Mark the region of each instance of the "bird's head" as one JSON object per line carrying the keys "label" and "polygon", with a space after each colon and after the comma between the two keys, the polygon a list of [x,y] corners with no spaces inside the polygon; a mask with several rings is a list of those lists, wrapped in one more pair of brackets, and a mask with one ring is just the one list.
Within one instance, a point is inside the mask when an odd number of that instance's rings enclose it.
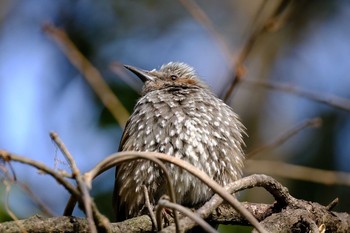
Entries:
{"label": "bird's head", "polygon": [[176,62],[171,62],[164,65],[158,70],[154,69],[150,71],[140,69],[127,65],[123,66],[138,76],[144,83],[143,94],[147,93],[151,91],[165,89],[173,89],[175,90],[181,88],[207,88],[205,84],[201,82],[196,73],[194,69],[188,65],[184,63]]}

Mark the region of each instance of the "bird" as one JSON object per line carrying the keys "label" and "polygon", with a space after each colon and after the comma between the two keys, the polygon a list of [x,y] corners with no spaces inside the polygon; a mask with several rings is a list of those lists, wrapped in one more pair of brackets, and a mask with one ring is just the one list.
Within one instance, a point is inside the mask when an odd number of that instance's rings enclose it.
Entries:
{"label": "bird", "polygon": [[[118,151],[160,152],[184,160],[204,172],[211,178],[221,185],[224,186],[242,177],[242,172],[244,161],[244,137],[246,129],[233,109],[216,96],[202,80],[192,67],[182,62],[170,62],[161,66],[158,70],[154,69],[149,71],[127,65],[123,66],[143,81],[143,86],[140,98],[137,102],[123,132]],[[113,196],[113,205],[117,221],[121,221],[147,213],[146,211],[143,187],[146,187],[151,204],[155,206],[160,198],[167,193],[164,176],[161,170],[150,161],[138,159],[116,166],[116,172]],[[171,176],[175,192],[176,199],[179,204],[189,207],[197,207],[203,204],[213,196],[214,192],[197,178],[177,166],[167,163],[166,166]]]}

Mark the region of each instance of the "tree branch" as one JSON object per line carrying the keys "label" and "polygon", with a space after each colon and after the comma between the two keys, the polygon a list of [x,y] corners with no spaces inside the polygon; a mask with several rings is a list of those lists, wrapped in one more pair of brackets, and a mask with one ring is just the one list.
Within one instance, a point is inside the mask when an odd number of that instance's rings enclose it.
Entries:
{"label": "tree branch", "polygon": [[[303,217],[314,218],[313,220],[318,223],[317,226],[324,224],[328,232],[340,233],[350,232],[350,215],[347,213],[342,213],[325,210],[327,208],[316,203],[300,200],[298,200],[299,205],[305,208],[289,206],[281,210],[274,204],[241,203],[245,208],[254,215],[255,218],[262,222],[268,231],[273,232],[284,232],[291,229],[297,230],[297,224],[295,224],[295,219],[301,220]],[[85,218],[69,217],[64,216],[51,218],[45,218],[38,216],[34,216],[23,220],[7,222],[0,224],[0,232],[22,232],[17,223],[19,223],[29,232],[40,232],[44,233],[49,232],[63,233],[84,232],[89,232],[88,227],[88,223]],[[135,233],[148,232],[152,231],[152,223],[149,216],[145,215],[117,223],[111,223],[111,230],[115,233]],[[206,220],[214,223],[223,224],[231,224],[248,225],[247,221],[229,205],[221,204]],[[299,216],[299,218],[295,218],[292,216]],[[282,220],[281,224],[277,223]],[[274,219],[272,224],[272,219]]]}
{"label": "tree branch", "polygon": [[62,29],[60,29],[49,23],[46,23],[43,27],[44,32],[46,32],[60,48],[72,64],[80,71],[96,94],[104,105],[109,111],[113,116],[118,123],[123,129],[127,121],[130,114],[121,102],[114,94],[110,87],[106,83],[102,77],[101,73],[96,69],[84,55],[80,52]]}

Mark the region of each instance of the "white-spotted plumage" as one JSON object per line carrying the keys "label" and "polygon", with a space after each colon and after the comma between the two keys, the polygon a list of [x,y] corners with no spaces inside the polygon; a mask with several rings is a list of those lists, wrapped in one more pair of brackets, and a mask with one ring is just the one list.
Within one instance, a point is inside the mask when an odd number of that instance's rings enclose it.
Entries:
{"label": "white-spotted plumage", "polygon": [[[162,66],[160,70],[144,71],[129,69],[139,76],[153,76],[145,82],[142,96],[137,103],[124,131],[120,147],[121,151],[152,151],[165,153],[187,161],[207,174],[221,185],[225,185],[241,177],[244,157],[242,150],[244,129],[237,116],[229,106],[219,99],[200,81],[192,68],[184,63],[170,63]],[[142,185],[146,186],[149,193],[151,203],[156,204],[159,198],[166,193],[165,179],[161,171],[151,161],[139,160],[123,164],[117,167],[114,197],[116,211],[118,220],[136,216],[143,212],[144,200]],[[173,180],[178,203],[189,206],[195,206],[208,200],[214,193],[199,180],[180,168],[171,164],[167,164]]]}

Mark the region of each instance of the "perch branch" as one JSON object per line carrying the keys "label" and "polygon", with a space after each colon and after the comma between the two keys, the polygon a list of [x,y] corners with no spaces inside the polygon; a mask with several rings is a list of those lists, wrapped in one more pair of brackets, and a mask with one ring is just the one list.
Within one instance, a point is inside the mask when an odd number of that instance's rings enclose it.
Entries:
{"label": "perch branch", "polygon": [[[282,206],[284,206],[288,203],[292,202],[293,198],[288,194],[288,190],[281,185],[276,181],[270,177],[262,175],[253,175],[248,177],[243,178],[232,183],[225,187],[225,188],[228,193],[232,193],[237,192],[241,190],[252,188],[258,186],[258,187],[263,186],[269,191]],[[207,219],[212,212],[224,201],[217,193],[212,198],[196,211],[197,214],[204,219]],[[181,218],[180,223],[182,226],[186,226],[185,230],[190,229],[196,224],[190,218],[186,217],[182,219]],[[164,230],[169,233],[173,231],[173,226],[170,226]]]}
{"label": "perch branch", "polygon": [[91,180],[98,175],[104,171],[110,168],[115,166],[118,160],[122,156],[126,156],[131,158],[135,156],[145,156],[149,158],[153,157],[160,160],[168,162],[181,167],[190,173],[195,176],[209,186],[212,190],[218,194],[224,199],[230,203],[236,210],[246,217],[249,222],[257,229],[261,232],[266,232],[259,224],[252,214],[242,207],[242,206],[236,198],[229,194],[226,190],[213,180],[205,173],[203,171],[199,170],[192,165],[180,159],[165,154],[154,152],[119,152],[111,155],[106,158],[98,164],[89,172],[85,174],[87,176],[87,180]]}
{"label": "perch branch", "polygon": [[[278,201],[274,204],[241,203],[247,209],[260,221],[264,222],[266,228],[271,232],[280,232],[286,229],[293,229],[297,231],[296,225],[305,218],[307,222],[313,225],[316,223],[323,223],[317,226],[322,227],[326,229],[330,232],[350,232],[350,216],[346,213],[331,212],[327,207],[312,202],[290,198],[284,193],[287,189],[281,185],[275,185],[276,181],[265,176],[255,175],[235,182],[225,188],[233,192],[255,186],[268,186],[270,182],[272,185],[270,189],[277,187],[277,194],[273,194],[277,200],[281,200],[282,204]],[[73,232],[77,229],[84,231],[88,231],[88,224],[86,219],[71,217],[58,217],[45,219],[38,216],[23,220],[8,222],[0,224],[0,232],[20,232],[19,223],[29,232],[52,232],[53,228],[57,232]],[[214,195],[206,204],[197,210],[197,214],[201,215],[206,211],[212,211],[205,218],[213,223],[234,224],[246,225],[248,223],[242,215],[226,204],[219,205],[222,201],[221,197]],[[113,232],[130,233],[148,232],[152,230],[152,222],[148,216],[141,216],[121,222],[111,224]],[[186,225],[186,230],[191,224],[195,224],[192,219],[185,217],[180,220],[181,226]],[[173,224],[163,230],[163,232],[174,232],[175,227]],[[282,203],[287,203],[287,207]]]}

